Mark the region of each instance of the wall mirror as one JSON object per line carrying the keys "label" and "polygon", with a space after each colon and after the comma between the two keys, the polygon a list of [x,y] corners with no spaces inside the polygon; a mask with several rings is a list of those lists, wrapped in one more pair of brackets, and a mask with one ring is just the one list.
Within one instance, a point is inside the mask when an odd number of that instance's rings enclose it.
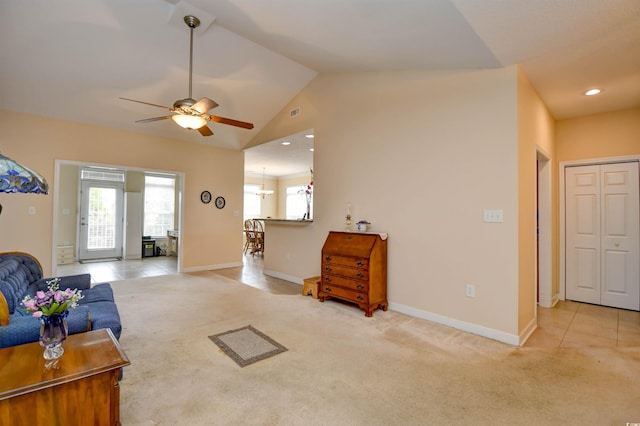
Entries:
{"label": "wall mirror", "polygon": [[311,220],[313,216],[313,162],[314,134],[313,129],[309,129],[254,147],[245,150],[245,181],[244,210],[243,215],[245,219],[266,218],[294,220],[306,219]]}

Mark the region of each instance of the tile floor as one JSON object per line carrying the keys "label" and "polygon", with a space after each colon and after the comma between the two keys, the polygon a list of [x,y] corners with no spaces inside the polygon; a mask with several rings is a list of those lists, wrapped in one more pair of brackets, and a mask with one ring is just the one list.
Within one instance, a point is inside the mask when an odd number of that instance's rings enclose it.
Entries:
{"label": "tile floor", "polygon": [[626,310],[569,301],[559,301],[554,308],[538,308],[538,327],[525,344],[526,347],[540,347],[544,348],[563,347],[640,347],[640,312]]}
{"label": "tile floor", "polygon": [[[559,301],[554,308],[538,308],[538,327],[525,343],[526,347],[552,348],[561,347],[640,347],[640,312],[624,310],[569,301]],[[94,282],[101,282],[177,273],[177,257],[152,257],[138,260],[119,261],[64,265],[58,266],[58,275],[66,275],[89,272]],[[263,275],[263,259],[259,256],[243,255],[243,267],[230,268],[213,271],[218,274],[276,294],[295,294],[301,292],[301,286],[284,280]]]}
{"label": "tile floor", "polygon": [[[161,256],[132,260],[79,263],[57,266],[57,275],[70,275],[84,273],[91,273],[93,283],[105,282],[144,277],[172,274],[177,272],[177,257],[169,256]],[[251,286],[278,294],[295,294],[301,292],[302,286],[288,281],[268,276],[263,274],[263,258],[259,256],[252,256],[247,254],[243,256],[244,266],[212,271],[221,275],[241,282]]]}
{"label": "tile floor", "polygon": [[177,257],[169,256],[158,256],[134,260],[111,261],[99,262],[77,263],[57,266],[57,276],[86,273],[91,273],[93,283],[106,282],[143,277],[173,274],[177,272]]}

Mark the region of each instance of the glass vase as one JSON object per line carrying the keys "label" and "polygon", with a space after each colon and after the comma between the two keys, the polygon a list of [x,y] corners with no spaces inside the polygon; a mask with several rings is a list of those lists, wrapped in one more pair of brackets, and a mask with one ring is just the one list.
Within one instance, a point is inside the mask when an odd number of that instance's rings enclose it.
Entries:
{"label": "glass vase", "polygon": [[61,357],[64,352],[62,345],[67,336],[68,332],[67,322],[66,319],[68,314],[68,310],[60,314],[52,314],[48,316],[44,316],[40,317],[41,324],[40,331],[40,345],[45,348],[43,355],[44,359],[49,361],[56,360]]}

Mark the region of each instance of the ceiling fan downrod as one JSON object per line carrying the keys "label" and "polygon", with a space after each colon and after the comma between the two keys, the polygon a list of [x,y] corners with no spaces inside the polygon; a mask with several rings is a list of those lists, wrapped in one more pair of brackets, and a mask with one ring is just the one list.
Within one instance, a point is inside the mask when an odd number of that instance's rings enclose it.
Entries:
{"label": "ceiling fan downrod", "polygon": [[189,99],[192,99],[192,80],[193,46],[193,30],[200,25],[200,21],[197,17],[190,15],[184,16],[184,21],[190,29],[190,44],[189,67]]}

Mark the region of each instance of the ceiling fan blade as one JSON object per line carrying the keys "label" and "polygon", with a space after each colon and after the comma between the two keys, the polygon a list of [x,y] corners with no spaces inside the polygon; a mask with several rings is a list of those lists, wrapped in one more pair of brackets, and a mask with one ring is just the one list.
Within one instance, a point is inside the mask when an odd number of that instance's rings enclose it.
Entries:
{"label": "ceiling fan blade", "polygon": [[203,126],[197,129],[202,136],[209,136],[213,135],[213,133],[211,129],[206,125]]}
{"label": "ceiling fan blade", "polygon": [[137,123],[145,123],[149,122],[158,121],[166,119],[170,119],[172,117],[171,115],[169,116],[157,117],[139,120],[135,121]]}
{"label": "ceiling fan blade", "polygon": [[170,110],[172,110],[172,108],[164,106],[151,103],[137,100],[126,98],[120,97],[120,99],[134,102],[162,108]]}
{"label": "ceiling fan blade", "polygon": [[254,125],[252,123],[244,122],[236,120],[218,116],[210,115],[210,120],[214,122],[217,122],[230,125],[239,127],[247,129],[253,129]]}
{"label": "ceiling fan blade", "polygon": [[205,113],[210,110],[218,106],[218,104],[214,101],[208,98],[204,97],[203,98],[196,102],[191,108],[196,110],[201,113]]}

